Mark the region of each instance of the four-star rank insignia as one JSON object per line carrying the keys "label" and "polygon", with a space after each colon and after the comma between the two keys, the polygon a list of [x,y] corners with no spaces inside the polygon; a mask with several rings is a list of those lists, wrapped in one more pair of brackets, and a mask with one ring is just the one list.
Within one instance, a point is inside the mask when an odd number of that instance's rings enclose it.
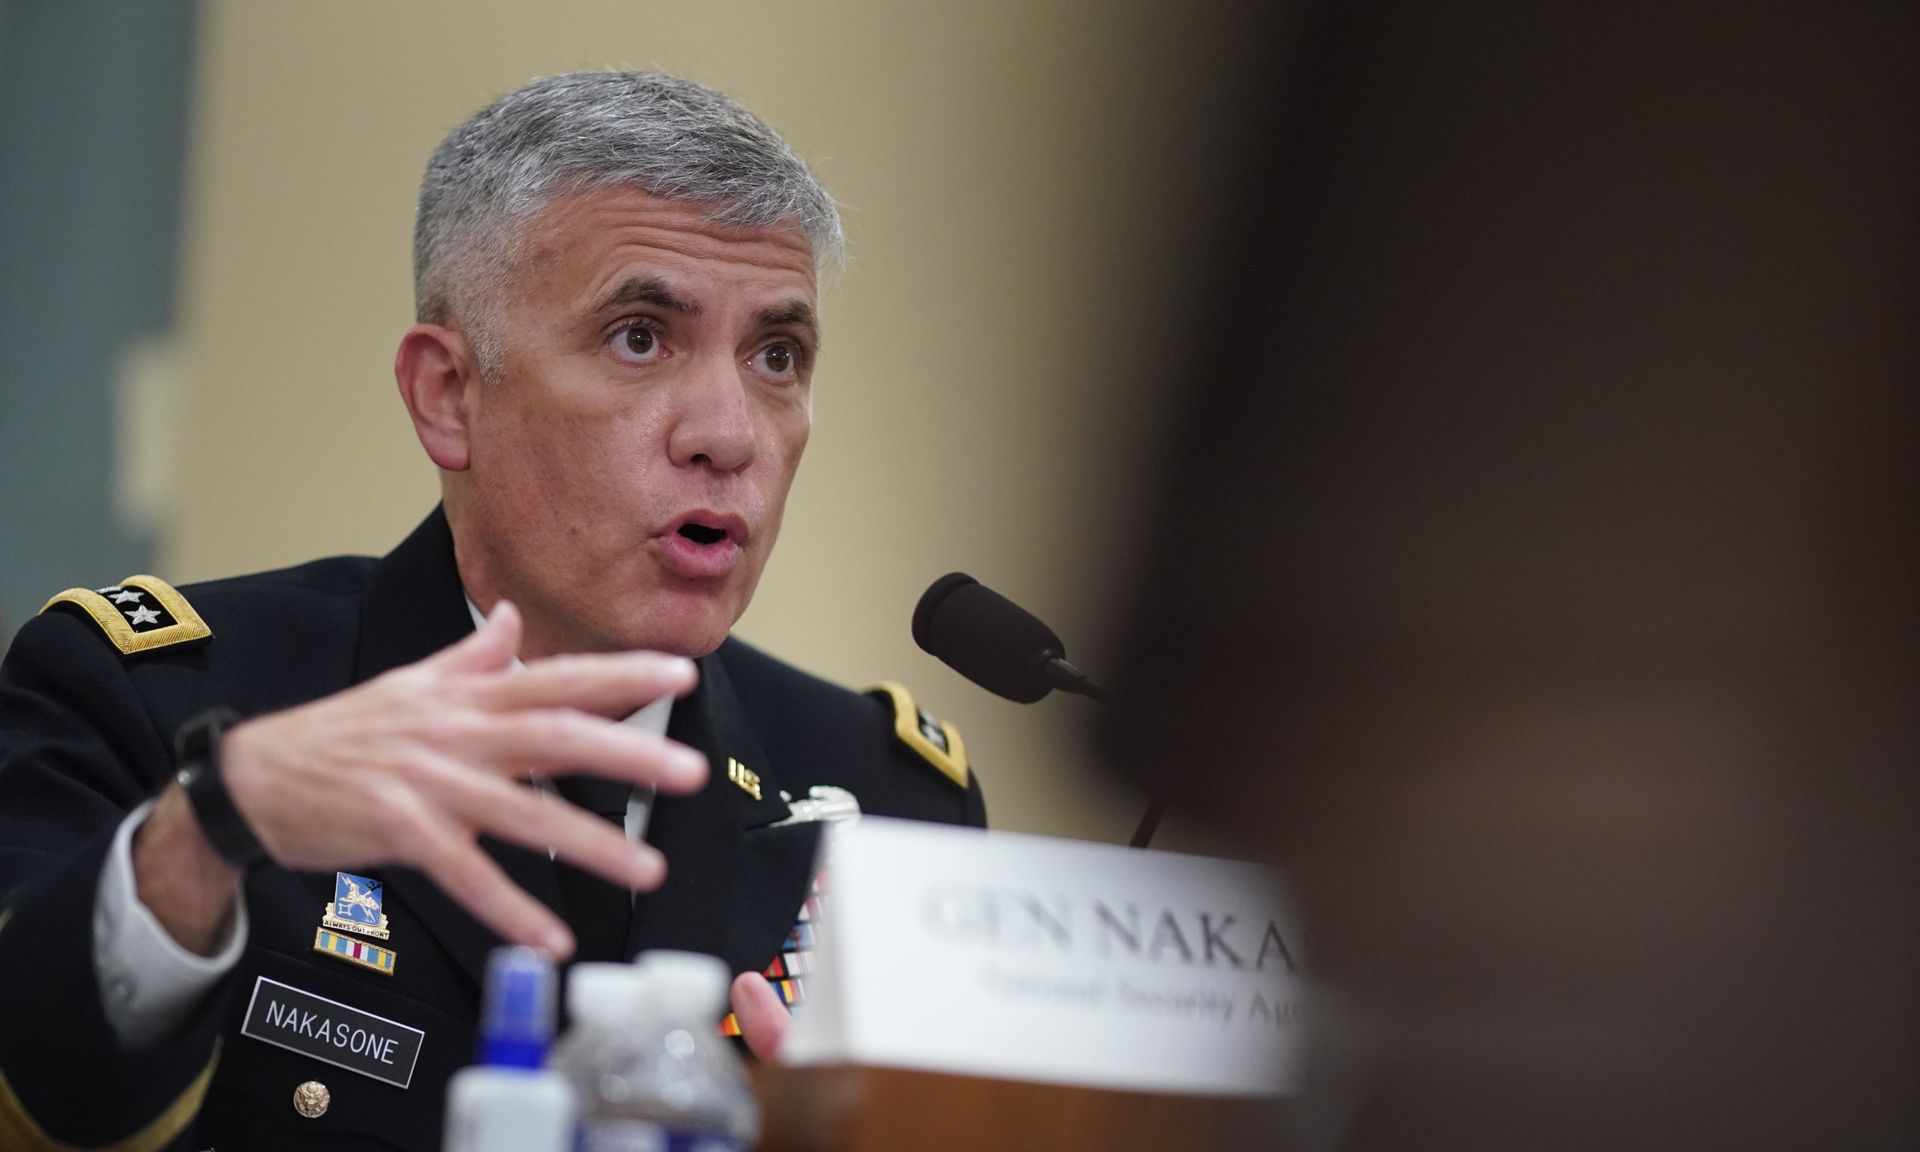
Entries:
{"label": "four-star rank insignia", "polygon": [[959,732],[954,726],[919,708],[906,688],[898,683],[886,682],[866,690],[867,695],[874,697],[889,707],[893,714],[895,737],[953,783],[963,788],[968,787],[970,778],[966,751]]}
{"label": "four-star rank insignia", "polygon": [[325,906],[321,927],[316,932],[314,950],[388,975],[392,974],[396,957],[393,951],[341,934],[351,932],[386,940],[391,935],[383,908],[384,886],[379,880],[338,871],[336,878],[334,899]]}
{"label": "four-star rank insignia", "polygon": [[164,581],[149,575],[129,576],[119,584],[96,590],[72,588],[55,596],[42,607],[42,613],[57,607],[80,611],[95,624],[122,655],[133,655],[211,640],[211,630],[180,593]]}

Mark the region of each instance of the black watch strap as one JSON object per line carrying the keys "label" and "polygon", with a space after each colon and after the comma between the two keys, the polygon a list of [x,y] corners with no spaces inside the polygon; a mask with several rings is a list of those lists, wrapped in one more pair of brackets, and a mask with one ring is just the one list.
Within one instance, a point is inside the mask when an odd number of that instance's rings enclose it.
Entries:
{"label": "black watch strap", "polygon": [[267,861],[267,854],[234,804],[224,779],[220,758],[221,739],[226,729],[240,722],[239,714],[228,708],[216,707],[194,716],[181,725],[175,736],[176,779],[182,786],[202,831],[219,856],[243,872]]}

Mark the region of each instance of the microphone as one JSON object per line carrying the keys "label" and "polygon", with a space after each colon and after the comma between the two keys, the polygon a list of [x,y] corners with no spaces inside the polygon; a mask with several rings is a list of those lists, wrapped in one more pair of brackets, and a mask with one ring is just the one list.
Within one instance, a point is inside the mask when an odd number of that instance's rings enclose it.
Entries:
{"label": "microphone", "polygon": [[1046,624],[965,573],[953,572],[934,582],[921,597],[912,616],[912,634],[917,644],[969,680],[995,694],[1020,703],[1037,702],[1056,688],[1104,701],[1108,695],[1065,658],[1064,645]]}
{"label": "microphone", "polygon": [[[912,633],[916,644],[980,687],[1015,702],[1034,703],[1058,688],[1105,702],[1108,694],[1065,658],[1063,643],[1047,625],[1017,605],[963,573],[955,572],[937,579],[920,598],[912,618]],[[1154,797],[1130,841],[1131,847],[1146,848],[1167,807],[1164,797]]]}

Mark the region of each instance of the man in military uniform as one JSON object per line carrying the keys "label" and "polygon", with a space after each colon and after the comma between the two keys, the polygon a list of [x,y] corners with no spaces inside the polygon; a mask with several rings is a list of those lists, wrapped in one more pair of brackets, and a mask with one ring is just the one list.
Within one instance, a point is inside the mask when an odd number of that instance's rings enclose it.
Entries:
{"label": "man in military uniform", "polygon": [[740,973],[733,1006],[750,1045],[768,1052],[785,1026],[782,1003],[766,982],[806,896],[821,811],[844,809],[982,825],[985,812],[958,738],[894,686],[857,696],[729,639],[772,547],[809,428],[819,269],[837,258],[841,232],[832,203],[780,137],[724,95],[644,72],[551,77],[504,97],[452,132],[429,161],[415,229],[417,323],[400,339],[395,378],[421,444],[441,472],[443,505],[385,559],[341,558],[178,590],[150,576],[61,594],[21,630],[0,674],[0,1148],[437,1148],[445,1078],[472,1058],[478,983],[487,949],[505,940],[596,959],[670,946],[722,955]]}

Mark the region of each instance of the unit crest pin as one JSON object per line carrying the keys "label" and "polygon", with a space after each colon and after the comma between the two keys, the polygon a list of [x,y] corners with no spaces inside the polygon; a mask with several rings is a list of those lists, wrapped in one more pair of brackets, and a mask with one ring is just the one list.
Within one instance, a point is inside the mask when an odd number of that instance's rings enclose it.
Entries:
{"label": "unit crest pin", "polygon": [[314,951],[387,975],[392,974],[397,958],[396,952],[343,934],[351,932],[386,940],[391,934],[383,907],[384,886],[380,881],[349,873],[337,872],[334,900],[327,904],[313,944]]}

